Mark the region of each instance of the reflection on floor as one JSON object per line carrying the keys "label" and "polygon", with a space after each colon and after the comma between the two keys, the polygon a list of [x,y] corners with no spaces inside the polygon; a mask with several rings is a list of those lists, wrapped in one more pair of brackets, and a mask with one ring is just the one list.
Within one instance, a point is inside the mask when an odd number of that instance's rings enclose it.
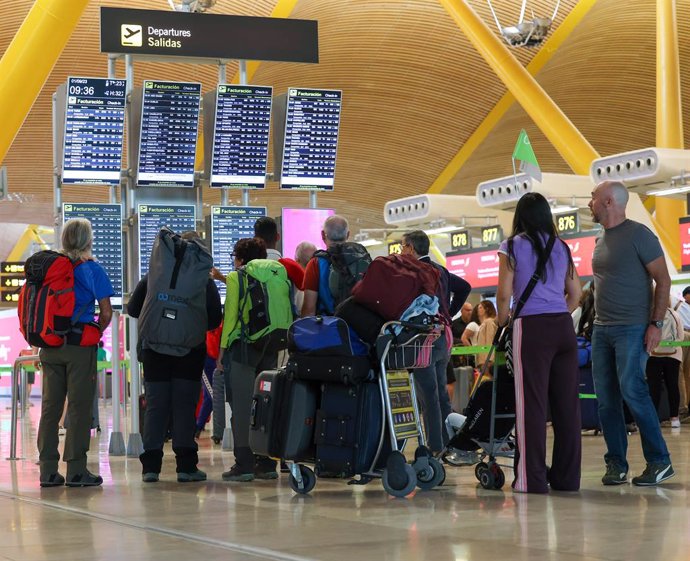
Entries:
{"label": "reflection on floor", "polygon": [[[138,459],[108,456],[108,430],[92,440],[91,468],[102,475],[106,484],[96,489],[39,489],[35,432],[40,406],[30,408],[30,418],[20,424],[19,461],[6,461],[10,447],[10,416],[4,400],[0,412],[0,560],[184,560],[225,561],[266,559],[289,560],[489,560],[560,561],[593,560],[686,561],[690,556],[690,514],[687,491],[690,424],[675,432],[665,429],[677,476],[659,488],[605,487],[601,486],[603,439],[599,436],[584,436],[583,490],[578,494],[553,493],[549,496],[514,495],[510,490],[488,492],[478,487],[472,467],[450,468],[443,488],[402,499],[390,499],[377,481],[363,487],[347,486],[343,481],[320,481],[310,496],[294,496],[284,475],[277,481],[229,484],[221,481],[220,474],[232,464],[232,452],[221,452],[204,432],[201,439],[201,468],[208,472],[210,481],[200,484],[177,484],[169,450],[159,484],[142,484]],[[630,459],[635,474],[644,468],[638,436],[631,436]]]}

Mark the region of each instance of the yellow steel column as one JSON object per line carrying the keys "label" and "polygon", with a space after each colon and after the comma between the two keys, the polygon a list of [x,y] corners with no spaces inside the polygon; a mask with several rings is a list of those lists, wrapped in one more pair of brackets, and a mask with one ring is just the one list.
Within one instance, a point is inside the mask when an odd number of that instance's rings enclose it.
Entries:
{"label": "yellow steel column", "polygon": [[3,121],[0,131],[0,162],[3,161],[15,137],[79,20],[89,0],[36,0],[28,14],[0,61],[0,111]]}
{"label": "yellow steel column", "polygon": [[[506,92],[487,115],[427,190],[427,193],[442,193],[450,181],[454,178],[476,150],[513,105],[515,98],[510,92]],[[550,61],[559,48],[577,27],[598,0],[578,0],[576,5],[568,14],[558,27],[545,42],[539,51],[526,67],[528,73],[534,76]]]}
{"label": "yellow steel column", "polygon": [[468,4],[466,0],[439,0],[445,9],[483,57],[567,163],[576,174],[587,175],[592,161],[600,156],[554,102],[501,41],[486,25]]}
{"label": "yellow steel column", "polygon": [[[675,0],[657,0],[656,99],[656,146],[663,148],[684,148],[678,41]],[[684,201],[656,196],[655,207],[655,219],[663,233],[662,240],[666,240],[667,249],[676,267],[680,269],[680,236],[678,224],[679,218],[686,215],[686,206]]]}

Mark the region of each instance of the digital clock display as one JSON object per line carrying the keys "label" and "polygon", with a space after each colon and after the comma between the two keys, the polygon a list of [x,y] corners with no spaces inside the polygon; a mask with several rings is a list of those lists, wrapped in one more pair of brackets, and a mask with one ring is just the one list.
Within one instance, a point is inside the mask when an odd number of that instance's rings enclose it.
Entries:
{"label": "digital clock display", "polygon": [[98,78],[69,77],[67,83],[67,98],[62,169],[62,184],[82,184],[115,185],[120,184],[125,111],[126,81]]}

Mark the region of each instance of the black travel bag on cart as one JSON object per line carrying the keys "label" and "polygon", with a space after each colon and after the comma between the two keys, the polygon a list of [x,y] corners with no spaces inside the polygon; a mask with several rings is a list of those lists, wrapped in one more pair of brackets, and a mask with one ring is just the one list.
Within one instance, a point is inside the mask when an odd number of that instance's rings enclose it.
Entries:
{"label": "black travel bag on cart", "polygon": [[253,452],[259,455],[298,461],[313,457],[314,423],[319,387],[306,382],[289,379],[283,370],[269,370],[261,373],[256,377],[250,420],[249,444]]}
{"label": "black travel bag on cart", "polygon": [[316,448],[315,470],[318,477],[337,477],[348,478],[366,471],[370,468],[378,447],[383,412],[379,387],[376,383],[363,383],[356,386],[346,386],[339,384],[322,384],[321,404],[316,414],[315,438]]}
{"label": "black travel bag on cart", "polygon": [[290,355],[286,368],[289,377],[302,380],[322,382],[337,382],[345,384],[356,384],[374,377],[367,347],[352,331],[344,320],[340,318],[325,316],[300,318],[292,324],[288,331],[288,340]]}

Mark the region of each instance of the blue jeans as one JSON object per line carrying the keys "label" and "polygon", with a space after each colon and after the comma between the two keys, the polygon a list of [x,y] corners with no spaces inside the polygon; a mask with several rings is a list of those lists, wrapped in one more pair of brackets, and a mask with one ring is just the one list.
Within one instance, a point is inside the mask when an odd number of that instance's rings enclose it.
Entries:
{"label": "blue jeans", "polygon": [[430,365],[426,368],[414,370],[414,378],[417,397],[422,406],[422,414],[426,431],[426,442],[432,452],[440,452],[449,441],[448,435],[444,428],[444,421],[452,411],[450,399],[447,389],[446,367],[449,360],[449,355],[445,339],[442,335],[433,345]]}
{"label": "blue jeans", "polygon": [[661,432],[657,414],[651,399],[645,376],[645,371],[648,355],[644,347],[644,337],[648,324],[606,326],[595,325],[592,337],[592,363],[595,391],[597,395],[600,420],[608,450],[605,456],[606,463],[613,462],[627,469],[627,435],[623,410],[623,399],[628,406],[639,429],[644,457],[648,463],[670,463],[669,453]]}

